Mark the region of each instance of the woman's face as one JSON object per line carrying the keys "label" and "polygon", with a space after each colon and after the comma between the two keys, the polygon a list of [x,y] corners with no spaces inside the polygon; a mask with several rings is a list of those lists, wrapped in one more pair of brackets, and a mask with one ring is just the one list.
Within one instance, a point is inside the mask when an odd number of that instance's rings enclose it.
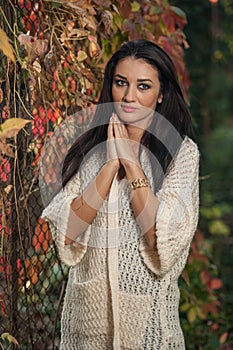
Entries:
{"label": "woman's face", "polygon": [[113,78],[112,91],[113,100],[115,109],[121,121],[127,124],[134,124],[138,123],[144,127],[147,127],[150,123],[155,109],[158,102],[162,102],[162,96],[160,92],[160,84],[158,76],[158,71],[153,66],[141,59],[135,59],[131,57],[127,57],[118,63],[115,69]]}

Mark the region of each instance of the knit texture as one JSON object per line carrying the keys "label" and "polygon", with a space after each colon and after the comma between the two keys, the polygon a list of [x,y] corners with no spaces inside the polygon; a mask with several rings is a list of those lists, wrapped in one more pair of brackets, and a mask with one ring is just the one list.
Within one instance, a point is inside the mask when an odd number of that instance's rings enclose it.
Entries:
{"label": "knit texture", "polygon": [[[184,268],[187,260],[191,241],[197,225],[199,197],[198,189],[199,153],[197,147],[193,141],[186,137],[182,143],[179,151],[170,167],[167,175],[164,180],[162,187],[156,195],[160,203],[155,222],[157,241],[157,246],[156,250],[149,249],[134,216],[130,201],[131,192],[128,182],[124,179],[117,183],[117,202],[118,237],[117,258],[118,264],[116,268],[118,278],[113,282],[117,284],[117,308],[113,308],[112,302],[113,292],[110,284],[109,271],[109,260],[111,256],[112,248],[107,249],[104,244],[108,227],[108,198],[106,198],[92,223],[81,237],[71,245],[64,245],[64,239],[70,214],[70,202],[83,191],[98,173],[104,160],[104,154],[94,155],[85,162],[79,172],[53,200],[43,212],[43,218],[48,221],[62,261],[71,266],[62,313],[61,350],[113,350],[114,327],[113,314],[117,309],[119,322],[119,348],[114,350],[185,350],[184,339],[179,320],[179,298],[178,279]],[[153,179],[149,162],[145,156],[141,163],[143,169],[153,189]]]}

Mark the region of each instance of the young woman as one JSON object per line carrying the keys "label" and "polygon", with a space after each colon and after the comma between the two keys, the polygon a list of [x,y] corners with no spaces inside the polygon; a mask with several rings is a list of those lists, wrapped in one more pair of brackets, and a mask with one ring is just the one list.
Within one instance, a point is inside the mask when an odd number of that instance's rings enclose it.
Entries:
{"label": "young woman", "polygon": [[191,118],[180,88],[173,63],[167,54],[159,47],[150,41],[137,40],[123,44],[106,65],[104,80],[98,106],[91,125],[87,131],[77,139],[67,154],[63,168],[63,188],[54,198],[43,212],[43,217],[48,221],[61,258],[70,268],[62,316],[61,339],[61,350],[124,350],[154,350],[185,349],[184,338],[180,327],[178,310],[179,300],[178,279],[185,265],[198,218],[198,171],[199,155],[196,144],[187,136],[191,126]]}

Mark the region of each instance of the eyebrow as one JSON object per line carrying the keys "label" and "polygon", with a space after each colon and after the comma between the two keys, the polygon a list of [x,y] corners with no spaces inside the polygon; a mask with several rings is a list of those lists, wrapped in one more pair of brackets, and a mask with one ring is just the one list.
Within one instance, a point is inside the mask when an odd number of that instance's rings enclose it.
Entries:
{"label": "eyebrow", "polygon": [[[150,79],[148,78],[144,78],[146,79],[139,79],[136,81],[140,82],[143,82],[148,81],[152,83],[154,82]],[[118,77],[122,79],[127,80],[127,78],[119,74],[116,74],[115,77]]]}

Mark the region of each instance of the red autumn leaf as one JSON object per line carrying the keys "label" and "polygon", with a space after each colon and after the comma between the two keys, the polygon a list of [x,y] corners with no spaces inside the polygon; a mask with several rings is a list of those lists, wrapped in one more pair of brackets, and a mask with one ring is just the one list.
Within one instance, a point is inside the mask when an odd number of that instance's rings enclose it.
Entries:
{"label": "red autumn leaf", "polygon": [[226,341],[228,337],[228,332],[224,332],[221,336],[219,340],[220,342],[220,344],[224,344]]}
{"label": "red autumn leaf", "polygon": [[209,314],[215,315],[218,314],[218,310],[220,305],[220,301],[216,300],[213,301],[208,303],[206,303],[203,307],[203,311],[206,315]]}
{"label": "red autumn leaf", "polygon": [[20,270],[21,266],[21,262],[19,258],[18,260],[17,258],[16,263],[17,270]]}
{"label": "red autumn leaf", "polygon": [[213,323],[211,326],[211,328],[214,332],[215,331],[219,329],[219,325],[217,323]]}
{"label": "red autumn leaf", "polygon": [[32,123],[32,131],[35,137],[37,135],[41,136],[44,135],[45,131],[46,131],[45,127],[46,123],[47,120],[45,116],[41,116],[37,115],[33,117],[35,118],[34,119]]}
{"label": "red autumn leaf", "polygon": [[162,47],[168,54],[172,56],[173,47],[173,43],[170,41],[168,37],[163,35],[164,36],[160,36],[158,40],[158,44],[162,46]]}
{"label": "red autumn leaf", "polygon": [[222,288],[222,286],[223,284],[221,279],[217,278],[213,278],[210,282],[210,288],[213,289],[218,289]]}
{"label": "red autumn leaf", "polygon": [[192,248],[191,252],[188,259],[189,263],[191,263],[196,260],[197,261],[198,261],[204,264],[208,264],[209,260],[208,256],[202,252],[198,250],[196,246],[194,245],[196,244],[192,244],[191,248]]}
{"label": "red autumn leaf", "polygon": [[209,286],[209,284],[211,280],[211,275],[209,271],[207,270],[203,271],[200,273],[200,278],[203,284],[207,286]]}
{"label": "red autumn leaf", "polygon": [[4,106],[2,110],[2,119],[8,119],[10,116],[10,112],[7,106]]}
{"label": "red autumn leaf", "polygon": [[169,32],[170,33],[174,33],[175,29],[175,22],[174,17],[173,17],[168,13],[163,13],[161,17],[162,17],[162,20]]}
{"label": "red autumn leaf", "polygon": [[131,11],[131,5],[129,1],[130,0],[119,0],[119,11],[122,17],[125,18],[129,18]]}
{"label": "red autumn leaf", "polygon": [[173,6],[171,6],[170,9],[170,15],[173,15],[176,23],[176,27],[177,26],[181,29],[183,29],[184,25],[187,24],[187,19],[185,14],[180,8]]}

